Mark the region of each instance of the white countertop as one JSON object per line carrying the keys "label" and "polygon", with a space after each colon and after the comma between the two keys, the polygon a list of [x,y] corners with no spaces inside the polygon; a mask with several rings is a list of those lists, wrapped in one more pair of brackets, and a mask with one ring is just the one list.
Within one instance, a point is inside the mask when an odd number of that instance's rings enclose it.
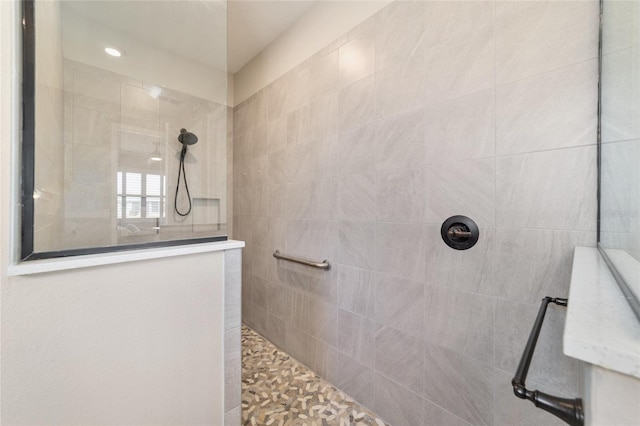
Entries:
{"label": "white countertop", "polygon": [[634,314],[612,275],[607,265],[596,248],[578,247],[575,248],[568,307],[563,339],[564,353],[574,358],[615,371],[640,378],[640,322]]}
{"label": "white countertop", "polygon": [[100,254],[86,255],[30,261],[9,265],[8,270],[9,276],[34,274],[48,272],[128,262],[208,252],[227,250],[241,248],[246,244],[242,241],[228,240],[217,242],[189,244],[175,246],[145,249],[133,250]]}

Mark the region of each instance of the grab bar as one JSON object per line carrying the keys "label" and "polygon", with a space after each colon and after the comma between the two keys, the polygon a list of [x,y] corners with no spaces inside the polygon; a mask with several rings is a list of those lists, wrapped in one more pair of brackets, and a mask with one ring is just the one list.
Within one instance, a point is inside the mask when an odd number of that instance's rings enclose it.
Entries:
{"label": "grab bar", "polygon": [[325,270],[331,270],[331,265],[328,260],[324,260],[321,262],[317,262],[303,258],[293,256],[285,254],[281,254],[279,250],[276,250],[273,254],[274,258],[286,260]]}
{"label": "grab bar", "polygon": [[573,426],[582,426],[584,423],[584,415],[581,398],[570,399],[562,398],[544,393],[537,390],[531,391],[526,389],[525,382],[541,328],[546,312],[547,307],[549,303],[554,303],[561,306],[567,306],[569,300],[562,298],[558,298],[544,297],[542,301],[538,314],[516,372],[512,382],[514,393],[518,398],[525,399],[532,401],[536,407],[540,408],[558,417],[567,423]]}

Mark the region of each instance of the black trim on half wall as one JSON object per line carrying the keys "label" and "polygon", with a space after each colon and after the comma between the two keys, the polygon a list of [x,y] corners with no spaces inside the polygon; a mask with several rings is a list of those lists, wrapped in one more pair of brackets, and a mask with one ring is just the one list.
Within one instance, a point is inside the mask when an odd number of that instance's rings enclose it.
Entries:
{"label": "black trim on half wall", "polygon": [[26,260],[34,252],[34,198],[33,200],[35,171],[35,53],[34,0],[22,0],[22,40],[23,44],[22,55],[22,71],[23,75],[22,90],[22,136],[21,159],[22,164],[21,173],[21,203],[20,207],[21,217],[21,246],[20,251],[22,260]]}

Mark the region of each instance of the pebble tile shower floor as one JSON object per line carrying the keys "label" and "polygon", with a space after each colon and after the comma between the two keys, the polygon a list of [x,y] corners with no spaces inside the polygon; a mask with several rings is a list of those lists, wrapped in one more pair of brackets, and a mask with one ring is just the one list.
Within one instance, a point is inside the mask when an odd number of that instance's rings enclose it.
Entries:
{"label": "pebble tile shower floor", "polygon": [[308,369],[249,328],[243,325],[242,330],[242,425],[303,426],[390,426],[381,419]]}

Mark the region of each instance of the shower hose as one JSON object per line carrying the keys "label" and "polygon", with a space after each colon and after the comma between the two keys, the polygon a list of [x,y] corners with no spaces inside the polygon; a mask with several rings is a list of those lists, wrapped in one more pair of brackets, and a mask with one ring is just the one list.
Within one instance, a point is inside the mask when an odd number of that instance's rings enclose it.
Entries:
{"label": "shower hose", "polygon": [[[192,209],[192,201],[190,195],[187,179],[185,168],[185,157],[187,152],[186,145],[184,145],[181,152],[179,165],[177,182],[174,201],[174,207],[177,214],[184,217],[189,215]],[[181,174],[183,177],[189,205],[188,210],[184,213],[180,211],[177,204],[178,196],[180,186]]]}

